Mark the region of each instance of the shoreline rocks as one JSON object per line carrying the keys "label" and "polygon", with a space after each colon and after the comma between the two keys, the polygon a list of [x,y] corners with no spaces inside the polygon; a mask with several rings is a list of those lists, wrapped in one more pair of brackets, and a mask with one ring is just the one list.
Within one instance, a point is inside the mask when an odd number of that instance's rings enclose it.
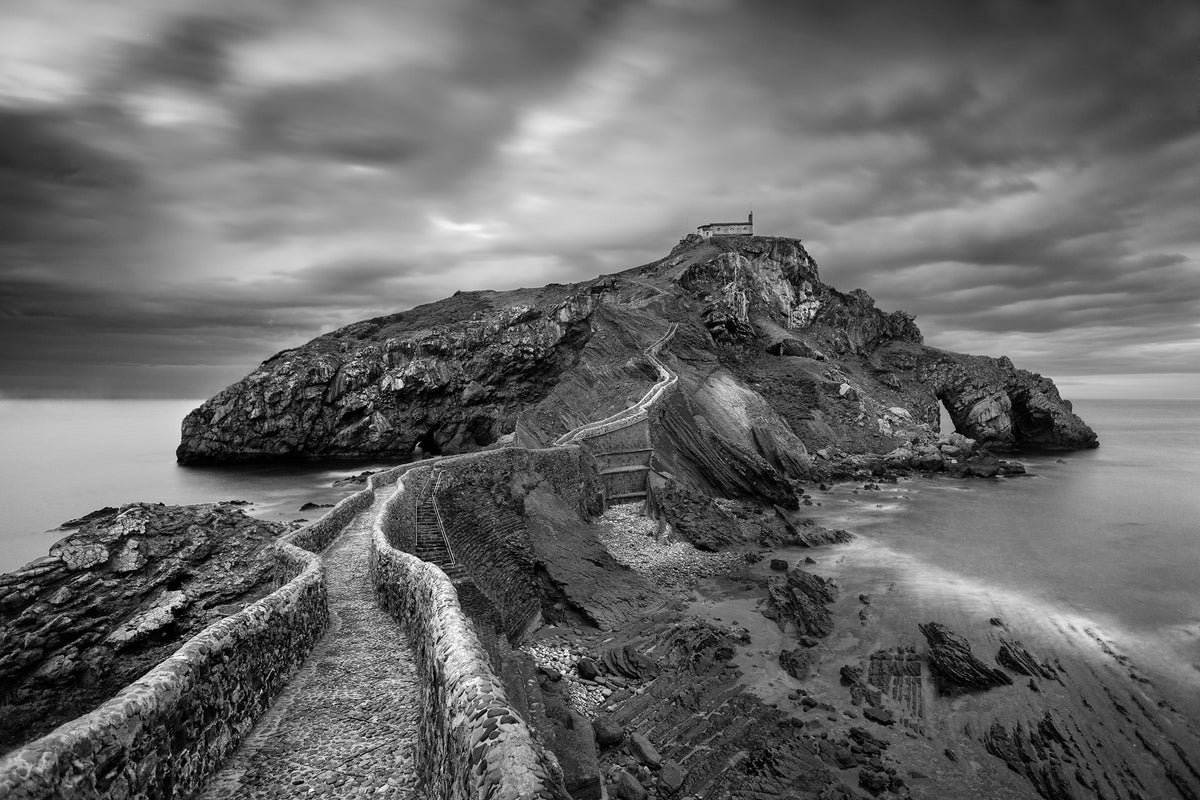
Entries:
{"label": "shoreline rocks", "polygon": [[917,626],[928,642],[930,649],[928,659],[930,670],[943,694],[958,694],[981,691],[1000,686],[1011,685],[1014,680],[1002,670],[988,665],[974,656],[969,641],[940,623],[931,622]]}
{"label": "shoreline rocks", "polygon": [[289,529],[285,525],[253,519],[230,503],[182,506],[135,504],[98,510],[70,523],[80,528],[52,546],[48,555],[14,572],[0,575],[0,750],[11,748],[95,707],[173,652],[181,643],[215,619],[231,614],[271,590],[273,561],[264,548]]}

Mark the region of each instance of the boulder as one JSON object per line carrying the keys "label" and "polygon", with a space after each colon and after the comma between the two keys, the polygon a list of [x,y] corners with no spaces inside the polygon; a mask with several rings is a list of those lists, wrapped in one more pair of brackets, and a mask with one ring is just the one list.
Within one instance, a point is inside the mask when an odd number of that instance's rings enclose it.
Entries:
{"label": "boulder", "polygon": [[779,559],[771,558],[769,566],[772,571],[785,572],[789,569],[789,565],[787,561],[783,559]]}
{"label": "boulder", "polygon": [[658,786],[660,793],[668,797],[672,796],[679,792],[687,778],[687,774],[678,762],[668,759],[663,762],[659,774],[659,782]]}
{"label": "boulder", "polygon": [[651,767],[655,767],[661,764],[662,759],[656,748],[653,745],[641,732],[636,732],[631,735],[629,740],[630,748],[633,754],[641,763]]}
{"label": "boulder", "polygon": [[576,671],[579,676],[587,680],[594,680],[600,676],[600,672],[598,667],[592,659],[587,657],[582,657],[575,663]]}
{"label": "boulder", "polygon": [[593,730],[597,744],[603,747],[610,747],[621,743],[624,739],[624,731],[620,724],[612,717],[607,715],[599,715],[593,722]]}
{"label": "boulder", "polygon": [[868,706],[862,712],[864,718],[882,725],[889,726],[895,724],[895,718],[893,712],[887,709]]}
{"label": "boulder", "polygon": [[793,678],[800,680],[807,678],[816,660],[816,656],[810,649],[799,649],[781,651],[779,655],[779,662],[782,669]]}
{"label": "boulder", "polygon": [[645,800],[649,793],[638,780],[625,769],[617,769],[614,787],[616,797],[620,800]]}

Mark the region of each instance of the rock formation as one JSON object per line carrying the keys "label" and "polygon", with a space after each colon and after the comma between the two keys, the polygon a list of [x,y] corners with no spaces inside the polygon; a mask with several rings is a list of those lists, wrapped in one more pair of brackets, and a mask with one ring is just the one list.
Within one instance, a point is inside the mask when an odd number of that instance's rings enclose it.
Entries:
{"label": "rock formation", "polygon": [[263,549],[285,530],[284,525],[252,519],[230,503],[181,507],[134,503],[118,509],[107,508],[76,521],[83,527],[52,546],[49,554],[0,579],[0,752],[87,711],[148,670],[215,619],[229,615],[272,589],[272,560]]}
{"label": "rock formation", "polygon": [[[432,453],[472,451],[503,441],[543,447],[580,423],[605,417],[637,400],[657,378],[641,352],[674,323],[679,328],[660,356],[679,376],[678,386],[651,418],[656,470],[713,496],[757,497],[791,509],[798,503],[791,481],[860,470],[970,470],[969,459],[983,450],[1068,449],[1096,446],[1096,437],[1046,378],[1015,368],[1008,359],[956,354],[927,347],[912,317],[903,312],[884,313],[862,289],[845,294],[821,282],[815,262],[796,239],[746,236],[687,237],[662,261],[582,283],[531,290],[465,292],[409,311],[354,324],[278,354],[186,416],[177,455],[180,463],[314,457],[407,457],[416,450]],[[951,413],[958,434],[939,438],[939,402]]]}
{"label": "rock formation", "polygon": [[827,636],[833,629],[832,617],[828,605],[836,600],[837,588],[834,582],[797,568],[791,568],[785,577],[771,577],[768,582],[770,604],[767,611],[782,627],[789,623],[794,624],[797,635],[820,637]]}
{"label": "rock formation", "polygon": [[940,623],[932,622],[918,626],[930,646],[928,661],[941,693],[950,694],[984,690],[1013,683],[1012,678],[1002,670],[988,665],[974,656],[969,642]]}

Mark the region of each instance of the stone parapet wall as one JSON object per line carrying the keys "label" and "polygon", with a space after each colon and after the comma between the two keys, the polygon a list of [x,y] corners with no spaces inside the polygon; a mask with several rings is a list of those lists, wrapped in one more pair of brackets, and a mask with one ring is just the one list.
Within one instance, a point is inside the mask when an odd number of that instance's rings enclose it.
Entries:
{"label": "stone parapet wall", "polygon": [[316,553],[326,548],[355,516],[374,502],[374,488],[396,481],[395,469],[374,475],[370,486],[343,499],[322,517],[274,543],[276,591],[239,612],[211,624],[164,661],[95,710],[8,754],[0,763],[0,797],[10,800],[161,798],[186,797],[199,788],[247,734],[327,628],[329,611],[324,569]]}
{"label": "stone parapet wall", "polygon": [[605,453],[650,448],[652,443],[650,428],[647,418],[643,416],[637,425],[624,427],[584,440],[583,445],[588,451],[599,455]]}
{"label": "stone parapet wall", "polygon": [[675,335],[678,325],[673,323],[668,330],[661,338],[645,349],[644,355],[659,373],[659,379],[638,402],[604,419],[587,423],[559,437],[554,444],[560,446],[576,443],[641,423],[647,418],[649,411],[677,384],[678,376],[657,357],[662,347]]}
{"label": "stone parapet wall", "polygon": [[595,491],[594,482],[583,466],[579,447],[536,449],[510,448],[427,460],[410,466],[403,480],[406,490],[393,497],[383,513],[388,522],[387,535],[390,545],[405,552],[411,551],[414,497],[423,493],[435,470],[441,474],[436,500],[444,523],[447,541],[456,561],[464,566],[479,590],[494,604],[510,641],[516,639],[540,618],[541,603],[536,584],[531,579],[535,571],[534,554],[528,540],[523,514],[512,499],[513,476],[528,475],[547,482],[558,497],[584,511]]}
{"label": "stone parapet wall", "polygon": [[529,729],[511,705],[501,683],[489,666],[488,656],[462,610],[452,583],[440,569],[392,546],[392,540],[399,534],[391,526],[404,518],[405,475],[400,481],[400,489],[385,505],[373,531],[369,571],[382,606],[397,618],[409,635],[422,677],[418,763],[426,796],[454,800],[514,800],[530,798],[568,800],[568,796],[552,775],[553,767],[534,742]]}
{"label": "stone parapet wall", "polygon": [[318,520],[308,524],[282,539],[298,547],[313,553],[319,553],[326,549],[356,515],[370,507],[374,500],[374,486],[369,486],[344,498]]}
{"label": "stone parapet wall", "polygon": [[531,577],[534,573],[533,552],[529,544],[524,519],[511,508],[495,504],[490,493],[477,487],[456,487],[452,494],[448,493],[439,501],[445,517],[446,534],[457,561],[466,567],[476,585],[495,606],[504,631],[512,643],[540,619],[541,603],[537,588]]}
{"label": "stone parapet wall", "polygon": [[307,655],[328,624],[328,603],[324,569],[316,555],[283,540],[276,544],[277,574],[291,577],[280,588],[240,612],[213,623],[169,657],[97,709],[8,754],[0,763],[0,796],[8,800],[113,800],[186,797],[199,788],[239,743]]}

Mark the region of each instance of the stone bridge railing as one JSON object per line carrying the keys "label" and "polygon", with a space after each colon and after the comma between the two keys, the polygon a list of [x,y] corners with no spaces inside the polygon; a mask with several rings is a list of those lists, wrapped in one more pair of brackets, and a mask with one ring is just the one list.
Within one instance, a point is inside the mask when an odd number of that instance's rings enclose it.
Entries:
{"label": "stone bridge railing", "polygon": [[274,545],[276,590],[236,613],[209,625],[170,656],[101,706],[8,754],[0,762],[0,797],[10,800],[113,800],[187,797],[200,788],[247,734],[327,628],[329,611],[324,567],[317,553],[328,545],[357,513],[371,505],[376,487],[396,478],[395,470],[373,476],[370,486],[344,499],[319,520],[283,538]]}
{"label": "stone bridge railing", "polygon": [[[525,723],[512,707],[460,605],[452,583],[439,568],[395,547],[392,535],[405,511],[404,473],[429,460],[372,475],[368,487],[344,499],[321,518],[274,544],[276,590],[233,615],[212,623],[165,660],[95,710],[6,755],[0,762],[0,797],[10,800],[122,800],[188,797],[205,784],[263,714],[327,628],[329,613],[325,571],[319,555],[358,513],[374,504],[376,489],[399,480],[399,488],[377,517],[371,541],[370,570],[381,603],[408,631],[423,678],[420,764],[429,796],[459,800],[515,800],[525,798],[568,800]],[[581,426],[555,442],[559,447],[620,430],[645,420],[653,406],[679,379],[656,355],[677,330],[674,326],[644,352],[661,377],[637,403],[606,419]],[[549,457],[550,451],[529,451],[532,458]],[[440,466],[448,465],[462,456],[437,459]]]}
{"label": "stone bridge railing", "polygon": [[657,370],[660,378],[636,403],[601,420],[586,423],[561,436],[554,442],[554,446],[563,446],[599,436],[634,425],[647,418],[650,410],[656,402],[678,382],[678,376],[657,357],[662,348],[675,334],[678,327],[677,323],[671,325],[667,332],[644,351],[644,355]]}
{"label": "stone bridge railing", "polygon": [[[502,684],[490,667],[488,656],[461,607],[453,584],[440,568],[396,547],[404,541],[410,505],[404,476],[399,477],[397,493],[386,502],[376,522],[371,541],[370,572],[381,605],[399,621],[408,634],[421,675],[420,724],[417,760],[426,796],[455,800],[523,800],[527,798],[570,800],[555,780],[528,727],[508,700]],[[438,458],[439,469],[473,456]],[[404,471],[430,466],[427,461],[407,466]]]}

